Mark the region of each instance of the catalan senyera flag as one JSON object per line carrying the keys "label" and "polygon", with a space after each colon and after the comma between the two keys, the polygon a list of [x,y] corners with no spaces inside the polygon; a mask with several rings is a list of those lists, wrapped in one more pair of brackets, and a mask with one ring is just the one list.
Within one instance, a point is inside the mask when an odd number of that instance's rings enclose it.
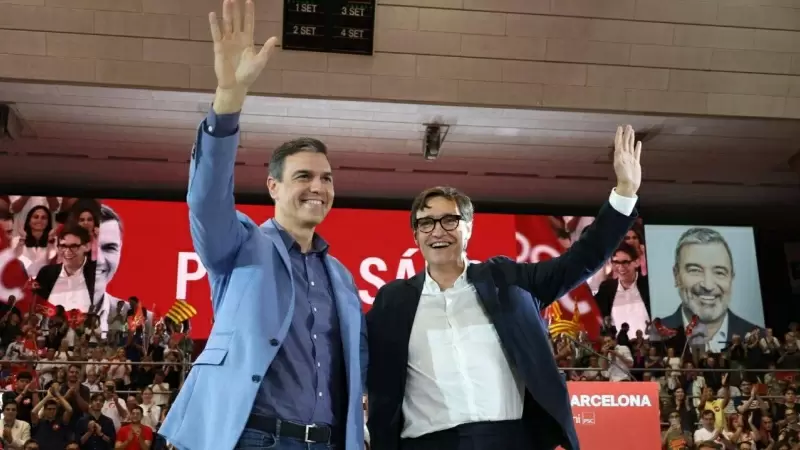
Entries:
{"label": "catalan senyera flag", "polygon": [[580,313],[578,308],[578,304],[576,301],[572,317],[571,319],[566,319],[562,317],[562,313],[560,305],[558,302],[553,302],[546,310],[546,316],[549,322],[548,327],[551,336],[554,337],[563,334],[567,334],[573,338],[577,338],[579,333],[582,329],[580,318]]}
{"label": "catalan senyera flag", "polygon": [[179,324],[197,315],[197,310],[191,305],[187,302],[183,300],[176,300],[165,316],[171,319],[174,323]]}

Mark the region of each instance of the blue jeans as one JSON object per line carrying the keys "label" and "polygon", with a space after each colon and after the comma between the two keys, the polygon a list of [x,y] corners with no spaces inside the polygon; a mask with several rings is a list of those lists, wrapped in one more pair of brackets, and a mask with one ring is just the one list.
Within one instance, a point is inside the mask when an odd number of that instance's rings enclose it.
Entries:
{"label": "blue jeans", "polygon": [[253,429],[247,428],[243,432],[234,450],[269,450],[273,449],[278,450],[336,450],[336,445],[325,443],[307,443],[291,438],[261,431]]}

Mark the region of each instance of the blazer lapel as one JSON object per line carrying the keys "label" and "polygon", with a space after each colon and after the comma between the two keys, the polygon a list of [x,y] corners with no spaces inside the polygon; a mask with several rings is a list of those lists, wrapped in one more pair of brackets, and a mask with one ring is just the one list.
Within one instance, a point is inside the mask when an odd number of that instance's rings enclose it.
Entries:
{"label": "blazer lapel", "polygon": [[[497,316],[500,310],[500,306],[497,289],[492,272],[487,264],[471,264],[467,270],[467,277],[469,281],[475,287],[482,305],[493,322],[496,322]],[[504,285],[503,280],[497,280],[500,282],[496,285]]]}
{"label": "blazer lapel", "polygon": [[[353,285],[349,286],[343,281],[339,269],[329,256],[325,256],[325,263],[328,274],[330,278],[334,297],[334,301],[338,317],[345,361],[350,361],[352,357],[351,349],[354,342],[359,342],[361,323],[361,317],[359,313],[360,303]],[[349,380],[350,378],[350,364],[345,364]]]}
{"label": "blazer lapel", "polygon": [[266,236],[270,238],[272,244],[277,250],[286,269],[292,278],[292,273],[290,259],[286,248],[282,240],[278,230],[273,223],[271,219],[262,224],[259,228]]}
{"label": "blazer lapel", "polygon": [[96,277],[96,270],[97,264],[93,261],[87,261],[84,265],[83,272],[89,295],[89,297],[94,304],[94,300]]}
{"label": "blazer lapel", "polygon": [[407,364],[408,354],[408,348],[412,329],[419,304],[425,278],[425,272],[421,272],[406,280],[406,286],[408,289],[408,298],[401,298],[393,309],[388,311],[393,317],[397,327],[397,333],[399,346],[405,356],[403,370],[405,372],[405,364]]}

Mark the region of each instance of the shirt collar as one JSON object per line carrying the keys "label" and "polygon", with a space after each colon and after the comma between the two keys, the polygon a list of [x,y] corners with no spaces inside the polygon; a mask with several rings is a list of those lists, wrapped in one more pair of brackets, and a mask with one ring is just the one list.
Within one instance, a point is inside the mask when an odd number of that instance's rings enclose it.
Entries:
{"label": "shirt collar", "polygon": [[[300,246],[292,236],[273,218],[270,220],[278,231],[285,245],[287,250],[296,250],[300,253]],[[308,253],[326,253],[328,249],[328,243],[320,236],[315,232],[312,241],[312,246]]]}
{"label": "shirt collar", "polygon": [[638,289],[638,283],[637,285],[639,275],[636,271],[635,276],[633,282],[629,288],[624,288],[622,282],[618,282],[618,291],[630,291],[634,289]]}
{"label": "shirt collar", "polygon": [[[436,281],[430,276],[427,263],[426,262],[425,280],[423,288],[423,293],[438,293],[442,291]],[[469,282],[467,278],[467,270],[470,264],[469,258],[463,257],[464,264],[464,268],[462,272],[456,280],[453,287],[457,289],[469,286]]]}
{"label": "shirt collar", "polygon": [[84,260],[79,269],[77,270],[71,275],[67,273],[66,268],[64,264],[62,264],[61,276],[70,276],[79,275],[77,274],[83,275],[83,271],[86,264],[89,258],[88,256],[85,256]]}

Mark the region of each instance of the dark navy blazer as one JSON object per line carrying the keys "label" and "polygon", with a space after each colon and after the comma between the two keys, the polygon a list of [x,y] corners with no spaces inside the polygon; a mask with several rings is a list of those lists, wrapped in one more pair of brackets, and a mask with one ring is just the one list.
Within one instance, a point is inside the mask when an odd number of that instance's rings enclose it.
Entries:
{"label": "dark navy blazer", "polygon": [[[523,420],[527,422],[537,444],[536,449],[553,449],[560,445],[569,450],[579,450],[566,384],[555,363],[546,324],[541,317],[541,310],[580,284],[602,267],[612,254],[636,219],[636,211],[627,217],[606,203],[593,223],[576,243],[560,257],[537,263],[518,263],[506,257],[495,257],[484,263],[470,265],[467,274],[495,328],[512,366],[525,382],[526,390]],[[425,277],[424,272],[406,280],[395,280],[380,289],[367,318],[370,363],[367,378],[369,409],[368,425],[372,450],[398,450],[404,421],[402,409],[407,373],[409,340]]]}

